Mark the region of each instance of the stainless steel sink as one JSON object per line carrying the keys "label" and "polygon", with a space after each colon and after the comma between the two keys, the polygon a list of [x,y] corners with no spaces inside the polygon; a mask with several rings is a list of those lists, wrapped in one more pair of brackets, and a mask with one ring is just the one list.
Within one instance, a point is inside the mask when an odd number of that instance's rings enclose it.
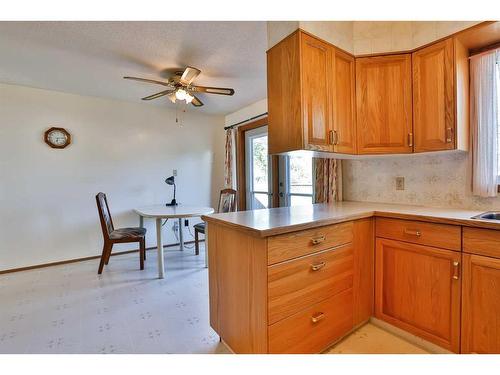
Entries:
{"label": "stainless steel sink", "polygon": [[500,211],[490,211],[472,217],[471,219],[488,220],[495,220],[500,221]]}

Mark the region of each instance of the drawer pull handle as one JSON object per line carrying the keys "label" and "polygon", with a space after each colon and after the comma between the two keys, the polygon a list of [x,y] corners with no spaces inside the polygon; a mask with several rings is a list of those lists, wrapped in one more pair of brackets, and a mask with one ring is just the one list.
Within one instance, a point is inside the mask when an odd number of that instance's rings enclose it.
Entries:
{"label": "drawer pull handle", "polygon": [[312,323],[316,323],[323,319],[324,317],[324,313],[319,313],[311,317],[311,319]]}
{"label": "drawer pull handle", "polygon": [[459,278],[459,263],[458,261],[454,261],[453,264],[453,279],[458,280]]}
{"label": "drawer pull handle", "polygon": [[404,229],[404,234],[419,237],[421,236],[421,232],[418,230],[412,230]]}
{"label": "drawer pull handle", "polygon": [[321,235],[321,236],[313,238],[312,237],[312,241],[311,239],[313,245],[316,245],[321,243],[325,241],[326,240],[326,236],[325,235]]}
{"label": "drawer pull handle", "polygon": [[311,265],[312,272],[313,271],[317,271],[324,267],[326,264],[326,262],[322,261],[322,262],[315,264]]}

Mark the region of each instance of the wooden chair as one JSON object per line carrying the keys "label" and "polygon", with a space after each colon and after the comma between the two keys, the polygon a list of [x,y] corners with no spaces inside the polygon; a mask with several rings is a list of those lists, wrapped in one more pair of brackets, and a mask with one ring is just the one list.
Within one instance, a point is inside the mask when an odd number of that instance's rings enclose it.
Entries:
{"label": "wooden chair", "polygon": [[98,270],[98,274],[102,273],[104,265],[108,264],[112,250],[113,244],[118,243],[129,243],[138,242],[140,247],[140,269],[144,270],[144,260],[146,259],[145,248],[145,241],[146,229],[137,227],[115,229],[113,223],[106,197],[104,193],[101,192],[96,195],[96,199],[104,241],[103,249]]}
{"label": "wooden chair", "polygon": [[[232,212],[236,212],[237,196],[237,191],[233,189],[223,189],[220,193],[218,209],[217,212],[219,213]],[[205,234],[205,222],[198,224],[194,225],[195,235],[195,254],[199,255],[199,233]]]}

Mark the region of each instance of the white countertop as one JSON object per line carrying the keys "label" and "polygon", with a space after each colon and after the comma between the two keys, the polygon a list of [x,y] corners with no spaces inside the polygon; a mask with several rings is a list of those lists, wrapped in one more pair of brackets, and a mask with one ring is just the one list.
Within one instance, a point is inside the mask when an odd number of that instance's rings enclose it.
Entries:
{"label": "white countertop", "polygon": [[459,225],[496,229],[500,230],[500,222],[472,219],[470,218],[485,211],[468,210],[448,208],[438,208],[419,206],[379,203],[345,201],[331,204],[315,204],[311,205],[242,211],[231,213],[204,215],[202,219],[209,222],[213,221],[225,225],[252,232],[257,235],[262,237],[346,221],[375,216],[400,218]]}

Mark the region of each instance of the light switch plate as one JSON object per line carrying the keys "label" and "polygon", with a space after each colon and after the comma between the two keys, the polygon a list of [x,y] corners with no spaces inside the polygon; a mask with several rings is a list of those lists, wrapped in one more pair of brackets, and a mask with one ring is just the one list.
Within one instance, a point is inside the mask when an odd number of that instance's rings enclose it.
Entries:
{"label": "light switch plate", "polygon": [[173,169],[172,175],[175,177],[177,176],[177,169]]}
{"label": "light switch plate", "polygon": [[405,190],[405,178],[403,177],[396,177],[396,190]]}

